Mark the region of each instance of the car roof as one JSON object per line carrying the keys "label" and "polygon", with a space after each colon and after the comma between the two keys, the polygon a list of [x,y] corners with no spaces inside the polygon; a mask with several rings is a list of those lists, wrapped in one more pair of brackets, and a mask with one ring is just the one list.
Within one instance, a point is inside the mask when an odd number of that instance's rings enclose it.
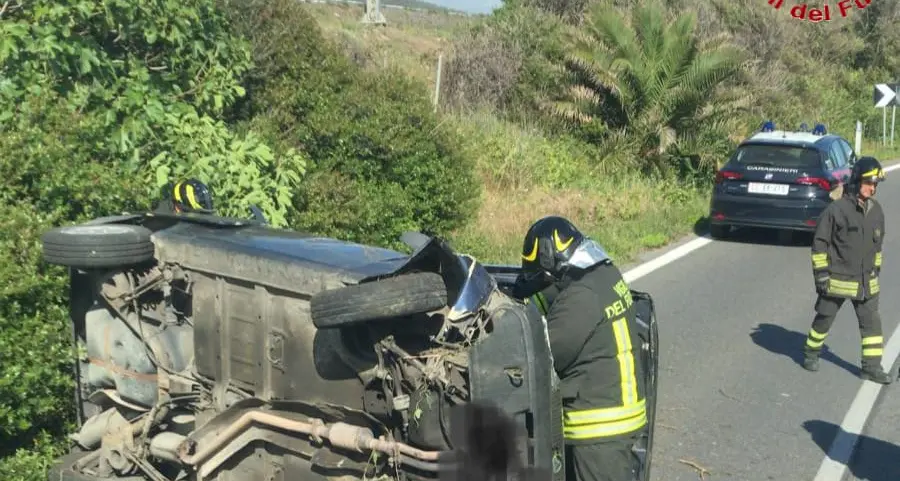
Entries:
{"label": "car roof", "polygon": [[810,147],[822,150],[831,145],[832,142],[840,137],[832,134],[826,135],[816,135],[806,132],[776,131],[769,132],[758,132],[742,142],[739,146],[750,145],[782,145],[804,147]]}

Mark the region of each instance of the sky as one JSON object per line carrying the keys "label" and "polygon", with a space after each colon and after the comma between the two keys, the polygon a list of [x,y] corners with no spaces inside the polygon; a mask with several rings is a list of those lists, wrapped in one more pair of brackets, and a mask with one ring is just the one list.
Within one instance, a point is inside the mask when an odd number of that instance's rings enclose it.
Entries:
{"label": "sky", "polygon": [[446,7],[471,13],[488,13],[501,5],[502,0],[425,0],[431,3],[445,7]]}

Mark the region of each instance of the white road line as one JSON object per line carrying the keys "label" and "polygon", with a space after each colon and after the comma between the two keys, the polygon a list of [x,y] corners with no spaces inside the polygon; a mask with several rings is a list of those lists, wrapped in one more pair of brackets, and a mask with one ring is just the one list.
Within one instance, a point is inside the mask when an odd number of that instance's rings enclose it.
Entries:
{"label": "white road line", "polygon": [[[813,481],[840,481],[843,477],[859,438],[864,428],[879,393],[884,385],[864,380],[842,423],[841,428],[834,440]],[[883,367],[889,374],[894,362],[900,352],[900,326],[894,330],[886,346],[882,362]]]}
{"label": "white road line", "polygon": [[686,256],[692,252],[712,242],[711,238],[703,236],[692,240],[662,255],[637,266],[623,274],[625,281],[630,283],[672,262]]}
{"label": "white road line", "polygon": [[[870,381],[864,381],[852,403],[840,427],[841,429],[836,436],[813,481],[842,481],[852,454],[855,449],[860,436],[870,415],[878,395],[884,386]],[[885,348],[882,365],[888,373],[900,353],[900,325],[893,331]],[[895,164],[883,168],[887,172],[900,168],[900,164]]]}
{"label": "white road line", "polygon": [[[683,257],[700,248],[714,241],[707,234],[692,240],[658,257],[639,265],[624,273],[623,276],[626,282],[631,283],[640,278]],[[887,172],[900,168],[900,163],[884,167],[884,171]]]}

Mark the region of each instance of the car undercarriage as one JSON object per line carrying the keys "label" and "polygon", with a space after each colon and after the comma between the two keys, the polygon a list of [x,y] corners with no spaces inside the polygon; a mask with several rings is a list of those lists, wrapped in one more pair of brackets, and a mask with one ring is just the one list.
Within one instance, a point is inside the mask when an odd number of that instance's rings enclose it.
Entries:
{"label": "car undercarriage", "polygon": [[[45,260],[71,268],[71,322],[78,355],[74,363],[79,430],[72,435],[73,447],[51,470],[50,480],[82,481],[267,480],[436,479],[447,467],[452,449],[452,409],[470,402],[497,405],[522,432],[516,441],[522,464],[545,470],[556,481],[565,477],[560,396],[544,320],[535,308],[512,298],[509,290],[517,272],[514,267],[481,265],[475,258],[455,253],[443,239],[412,235],[409,254],[269,227],[258,222],[212,216],[134,214],[97,219],[86,224],[53,229],[43,236]],[[654,309],[649,295],[634,290],[644,331],[651,422],[635,450],[641,480],[649,479],[658,357]]]}

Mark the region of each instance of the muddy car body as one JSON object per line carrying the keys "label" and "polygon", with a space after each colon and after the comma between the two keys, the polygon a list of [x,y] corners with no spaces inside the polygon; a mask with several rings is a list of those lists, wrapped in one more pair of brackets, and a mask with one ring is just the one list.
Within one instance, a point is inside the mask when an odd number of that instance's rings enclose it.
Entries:
{"label": "muddy car body", "polygon": [[[536,309],[508,295],[518,269],[511,266],[483,266],[473,258],[455,253],[442,239],[413,235],[411,254],[267,227],[264,223],[213,216],[142,214],[98,219],[82,225],[54,229],[43,235],[45,260],[70,267],[72,330],[79,354],[75,362],[78,431],[72,435],[73,449],[52,467],[49,479],[70,481],[129,480],[270,480],[435,479],[445,466],[437,461],[450,450],[450,409],[455,405],[478,401],[499,406],[520,427],[519,453],[523,464],[545,470],[556,481],[565,477],[560,396],[543,318]],[[641,312],[651,407],[656,405],[656,332],[652,301],[647,294],[633,291]],[[635,448],[642,479],[648,479],[654,415],[651,408],[649,428]]]}

